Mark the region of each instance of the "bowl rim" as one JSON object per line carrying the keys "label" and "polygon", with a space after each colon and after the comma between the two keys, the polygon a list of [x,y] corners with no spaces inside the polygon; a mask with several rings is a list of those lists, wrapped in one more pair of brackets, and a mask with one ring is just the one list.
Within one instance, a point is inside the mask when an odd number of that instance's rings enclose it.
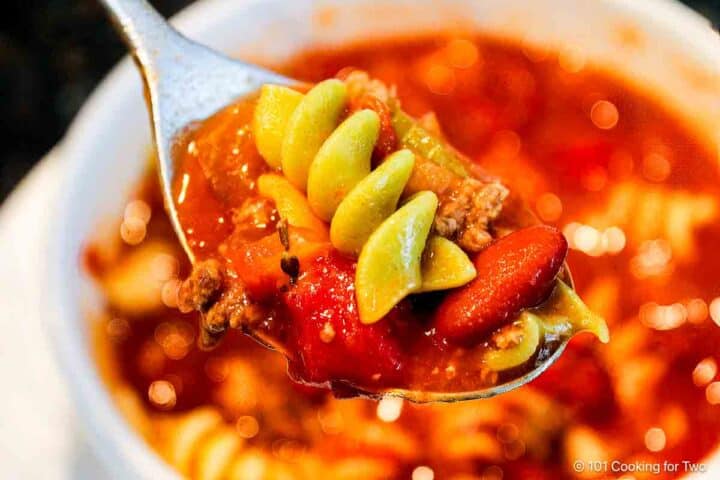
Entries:
{"label": "bowl rim", "polygon": [[[95,452],[113,477],[131,478],[178,479],[178,473],[163,461],[160,457],[128,423],[117,408],[96,367],[91,348],[78,330],[66,328],[84,318],[82,306],[78,305],[70,291],[66,279],[69,273],[77,269],[78,259],[66,253],[76,250],[68,237],[54,233],[63,232],[66,219],[72,216],[73,208],[81,198],[80,187],[86,167],[93,159],[86,153],[94,143],[92,132],[106,128],[102,119],[111,118],[114,107],[124,100],[123,96],[114,93],[139,83],[131,61],[126,55],[107,75],[88,98],[70,125],[57,150],[66,171],[58,180],[61,184],[54,208],[57,214],[49,225],[46,243],[47,273],[44,277],[46,282],[46,292],[51,296],[44,303],[44,319],[61,370],[70,389],[72,399],[84,431],[88,435]],[[649,21],[662,22],[670,28],[705,36],[710,22],[697,12],[675,0],[599,0],[610,7]],[[172,23],[191,37],[199,37],[219,22],[227,22],[229,8],[234,12],[265,2],[261,0],[200,0],[184,9],[171,19]],[[714,467],[720,469],[720,457],[716,452],[710,455]]]}

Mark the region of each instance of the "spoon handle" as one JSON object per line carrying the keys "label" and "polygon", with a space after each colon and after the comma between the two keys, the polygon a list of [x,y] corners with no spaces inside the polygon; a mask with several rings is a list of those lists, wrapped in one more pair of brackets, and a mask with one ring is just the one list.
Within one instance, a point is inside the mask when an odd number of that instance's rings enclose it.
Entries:
{"label": "spoon handle", "polygon": [[192,262],[194,257],[178,218],[172,193],[172,184],[175,172],[172,152],[180,133],[195,122],[206,118],[239,98],[257,90],[263,83],[290,84],[291,80],[259,67],[229,58],[187,38],[176,30],[145,0],[99,0],[110,16],[133,56],[143,79],[157,153],[158,166],[166,208],[180,242]]}
{"label": "spoon handle", "polygon": [[99,0],[109,14],[130,51],[145,68],[149,67],[159,53],[164,52],[168,44],[184,40],[178,32],[145,0]]}
{"label": "spoon handle", "polygon": [[189,39],[178,32],[145,0],[98,0],[108,12],[136,60],[146,87],[158,146],[164,141],[170,141],[182,129],[194,121],[206,118],[239,97],[256,90],[264,83],[292,84],[291,80],[259,67],[233,59]]}

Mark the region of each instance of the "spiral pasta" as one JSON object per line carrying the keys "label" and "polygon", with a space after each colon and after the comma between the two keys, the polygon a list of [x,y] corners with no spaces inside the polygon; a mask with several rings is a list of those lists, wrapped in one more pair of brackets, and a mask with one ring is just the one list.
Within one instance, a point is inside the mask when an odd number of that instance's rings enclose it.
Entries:
{"label": "spiral pasta", "polygon": [[[331,227],[331,239],[334,246],[340,251],[350,254],[359,254],[368,239],[381,223],[395,211],[404,188],[411,174],[415,162],[413,154],[407,150],[402,150],[392,154],[375,170],[359,182],[340,204],[332,220]],[[360,217],[363,221],[359,222]]]}
{"label": "spiral pasta", "polygon": [[203,479],[210,479],[221,478],[219,474],[223,466],[227,464],[229,452],[234,453],[233,449],[239,448],[239,438],[233,440],[230,435],[235,433],[229,427],[224,425],[222,417],[216,409],[207,407],[194,410],[177,419],[172,420],[162,432],[161,437],[160,451],[169,463],[184,475],[194,478]]}
{"label": "spiral pasta", "polygon": [[210,407],[201,407],[181,416],[165,419],[159,446],[159,450],[166,460],[184,476],[199,480],[220,480],[224,479],[253,480],[292,480],[300,477],[293,474],[288,467],[261,450],[247,447],[242,437],[229,425],[225,423],[219,411]]}
{"label": "spiral pasta", "polygon": [[[298,197],[297,192],[288,190],[285,194],[273,192],[279,210],[287,211],[288,222],[297,227],[311,223],[304,214],[301,220],[296,212],[307,212],[307,204],[317,218],[330,223],[331,243],[342,252],[359,255],[355,286],[361,321],[368,324],[379,320],[409,293],[452,288],[467,283],[476,275],[471,262],[460,248],[453,249],[440,242],[431,242],[423,269],[423,253],[426,249],[438,203],[437,195],[430,191],[419,191],[398,210],[398,204],[413,171],[415,156],[411,150],[401,150],[388,155],[377,169],[372,170],[371,160],[381,128],[381,120],[376,110],[364,109],[353,112],[341,123],[341,117],[347,106],[348,96],[346,83],[333,79],[319,83],[302,96],[296,91],[285,87],[268,85],[262,88],[253,119],[253,129],[258,149],[271,167],[281,167],[283,174],[293,186],[306,192],[306,203]],[[452,259],[453,269],[438,268],[438,261],[432,262],[440,254]],[[299,206],[295,207],[287,205],[290,198]]]}
{"label": "spiral pasta", "polygon": [[[605,344],[609,341],[609,333],[607,325],[602,317],[592,312],[572,289],[560,280],[556,280],[556,285],[549,299],[540,306],[523,312],[515,322],[495,333],[491,341],[502,348],[488,350],[484,355],[483,360],[492,371],[507,370],[521,365],[530,360],[539,347],[543,337],[549,335],[558,338],[567,337],[574,333],[586,331],[592,333]],[[517,329],[521,332],[518,340]]]}
{"label": "spiral pasta", "polygon": [[361,110],[348,117],[324,142],[311,164],[308,175],[308,199],[312,208],[320,218],[326,221],[332,220],[336,210],[345,197],[361,180],[371,173],[371,158],[374,146],[378,138],[380,122],[378,114],[371,110]]}
{"label": "spiral pasta", "polygon": [[[317,84],[304,95],[286,87],[264,86],[254,113],[253,126],[259,151],[271,167],[280,167],[286,179],[282,189],[282,177],[266,175],[259,181],[260,191],[274,200],[282,217],[297,228],[312,225],[315,231],[326,230],[316,225],[330,222],[330,241],[335,248],[345,253],[358,256],[355,281],[355,293],[361,322],[371,324],[380,320],[409,294],[461,287],[478,275],[473,264],[462,249],[452,241],[431,234],[439,199],[431,190],[422,190],[411,196],[398,208],[416,165],[416,155],[422,156],[462,177],[468,176],[455,152],[440,140],[431,136],[416,122],[396,107],[392,112],[392,124],[401,146],[408,147],[389,154],[374,171],[371,162],[382,124],[378,113],[370,109],[362,109],[351,113],[341,121],[350,101],[347,84],[333,78]],[[528,362],[539,348],[542,332],[570,335],[569,329],[591,331],[603,339],[607,338],[606,328],[563,283],[559,281],[547,310],[527,313],[505,329],[496,333],[498,350],[491,349],[484,360],[493,371],[506,370]]]}
{"label": "spiral pasta", "polygon": [[[181,415],[165,416],[156,420],[160,434],[155,440],[156,446],[165,460],[185,477],[200,480],[308,480],[320,478],[342,478],[348,480],[381,480],[397,469],[397,463],[392,460],[362,455],[349,456],[330,461],[312,452],[299,451],[290,455],[283,453],[281,445],[274,453],[265,448],[249,445],[222,417],[218,409],[210,407],[201,407]],[[387,447],[388,452],[394,452],[393,448]],[[394,431],[388,426],[390,434]]]}

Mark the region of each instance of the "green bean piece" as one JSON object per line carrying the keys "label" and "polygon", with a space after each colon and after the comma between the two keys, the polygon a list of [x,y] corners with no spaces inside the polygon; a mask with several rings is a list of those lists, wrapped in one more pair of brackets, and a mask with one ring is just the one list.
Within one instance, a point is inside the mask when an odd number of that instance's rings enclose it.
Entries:
{"label": "green bean piece", "polygon": [[399,109],[396,109],[392,118],[392,124],[398,136],[400,146],[411,150],[420,156],[429,160],[451,171],[455,174],[463,178],[469,176],[462,161],[456,152],[444,142],[433,135],[425,129],[414,119]]}

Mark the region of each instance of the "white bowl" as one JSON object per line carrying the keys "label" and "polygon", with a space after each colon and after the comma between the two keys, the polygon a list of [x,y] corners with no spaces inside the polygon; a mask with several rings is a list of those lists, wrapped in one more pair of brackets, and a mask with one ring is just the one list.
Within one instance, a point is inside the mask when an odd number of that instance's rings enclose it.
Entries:
{"label": "white bowl", "polygon": [[[420,31],[475,30],[577,52],[591,61],[653,92],[687,121],[715,149],[719,138],[715,130],[720,123],[720,39],[702,17],[671,0],[449,0],[445,1],[417,0],[374,1],[370,0],[209,0],[197,3],[179,14],[175,23],[187,35],[220,50],[243,57],[273,63],[310,44],[334,44],[374,35],[395,35]],[[62,195],[55,206],[55,222],[49,228],[47,294],[43,309],[78,410],[98,454],[112,473],[121,478],[178,478],[123,420],[100,380],[89,350],[88,309],[99,306],[99,296],[79,262],[82,246],[104,219],[118,218],[129,192],[142,173],[150,140],[147,115],[141,93],[141,82],[131,63],[126,59],[112,71],[81,110],[60,147],[67,169],[60,178]],[[633,27],[645,40],[639,47],[623,45],[621,32]],[[707,463],[716,478],[720,473],[720,454],[715,454]]]}

